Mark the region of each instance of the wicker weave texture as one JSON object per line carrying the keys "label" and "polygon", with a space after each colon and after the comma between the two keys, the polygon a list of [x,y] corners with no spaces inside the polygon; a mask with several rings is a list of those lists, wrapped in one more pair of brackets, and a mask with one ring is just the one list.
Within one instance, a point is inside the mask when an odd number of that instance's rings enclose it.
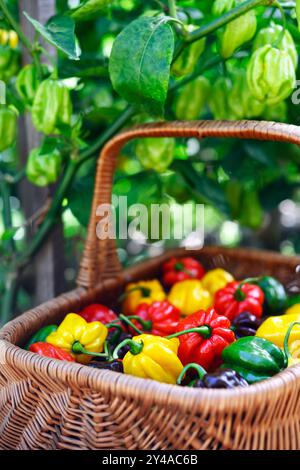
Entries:
{"label": "wicker weave texture", "polygon": [[[103,149],[98,165],[94,197],[87,239],[79,276],[77,289],[50,301],[24,314],[4,327],[0,333],[0,449],[161,449],[300,449],[300,366],[289,368],[271,379],[242,390],[199,390],[167,385],[126,375],[92,369],[82,365],[58,361],[36,355],[20,348],[40,326],[60,321],[68,312],[75,312],[92,302],[99,302],[115,307],[116,300],[127,282],[142,279],[150,279],[159,275],[160,264],[171,255],[183,256],[187,252],[179,250],[122,271],[117,257],[114,240],[98,240],[96,236],[96,209],[99,204],[110,203],[114,170],[117,156],[125,142],[138,137],[231,137],[280,141],[300,144],[300,128],[290,125],[252,121],[248,122],[195,121],[151,124],[124,131],[109,142]],[[229,250],[213,247],[188,254],[199,259],[208,268],[223,267],[239,278],[264,274],[274,275],[288,287],[300,286],[299,275],[300,258],[287,258],[277,254],[247,250]]]}
{"label": "wicker weave texture", "polygon": [[[19,348],[40,326],[61,320],[66,313],[77,310],[91,302],[99,301],[115,307],[115,301],[126,282],[157,276],[162,262],[170,256],[187,254],[182,250],[177,250],[124,271],[118,279],[105,280],[92,291],[79,288],[24,314],[9,324],[2,330],[0,339],[0,448],[5,449],[158,449],[162,450],[173,449],[187,450],[202,449],[300,449],[300,366],[288,369],[271,379],[246,389],[226,390],[199,390],[163,384],[112,372],[95,370],[82,365],[66,363],[38,356]],[[287,258],[277,254],[244,250],[230,250],[214,247],[208,247],[198,252],[190,252],[208,268],[222,266],[240,277],[262,273],[275,275],[289,287],[300,285],[299,275],[295,274],[300,258]]]}

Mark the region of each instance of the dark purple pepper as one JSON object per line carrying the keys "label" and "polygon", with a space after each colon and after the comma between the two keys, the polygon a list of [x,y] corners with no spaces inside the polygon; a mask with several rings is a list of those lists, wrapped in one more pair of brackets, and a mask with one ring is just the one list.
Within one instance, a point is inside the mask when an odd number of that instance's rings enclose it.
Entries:
{"label": "dark purple pepper", "polygon": [[89,366],[97,369],[114,371],[115,372],[123,373],[123,366],[122,361],[118,360],[114,360],[110,362],[106,362],[92,361],[89,363]]}
{"label": "dark purple pepper", "polygon": [[247,336],[255,336],[257,330],[263,321],[254,315],[248,312],[243,312],[239,315],[232,321],[231,328],[234,332],[237,339]]}
{"label": "dark purple pepper", "polygon": [[213,389],[211,388],[226,389],[231,389],[237,387],[247,387],[248,383],[235,371],[231,369],[227,369],[218,369],[214,372],[205,374],[202,379],[198,379],[192,382],[190,386],[194,388],[206,388]]}

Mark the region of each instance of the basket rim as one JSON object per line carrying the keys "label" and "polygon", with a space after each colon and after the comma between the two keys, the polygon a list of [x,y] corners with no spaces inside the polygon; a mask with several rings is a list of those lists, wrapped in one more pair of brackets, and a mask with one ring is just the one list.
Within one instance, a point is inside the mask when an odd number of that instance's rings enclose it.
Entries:
{"label": "basket rim", "polygon": [[[245,400],[245,404],[259,395],[261,399],[269,396],[287,387],[294,387],[300,382],[300,364],[286,369],[267,380],[257,383],[245,388],[227,389],[195,389],[162,383],[149,379],[144,379],[124,374],[90,368],[82,364],[65,362],[38,355],[23,349],[7,339],[11,337],[16,328],[23,324],[24,319],[33,314],[33,310],[29,310],[7,324],[0,331],[0,363],[4,368],[6,363],[19,369],[24,368],[27,372],[42,376],[46,374],[52,379],[61,382],[64,386],[80,389],[91,389],[95,391],[107,391],[111,394],[115,393],[128,396],[148,402],[166,405],[166,403],[180,404],[181,407],[188,408],[199,405],[206,406],[210,403],[214,405],[215,409],[233,409],[240,408],[241,400]],[[247,249],[249,256],[260,255],[274,257],[279,260],[289,261],[293,264],[300,264],[300,256],[292,257],[287,257],[278,253]],[[78,288],[56,298],[57,303],[62,307],[65,302],[78,297],[87,290]],[[42,314],[53,310],[53,299],[37,307]],[[172,255],[182,253],[182,248],[165,252],[162,256],[155,258],[156,262]],[[143,264],[147,264],[146,260],[123,271],[125,277],[132,271]],[[232,249],[220,248],[225,252],[241,252],[245,249]],[[221,247],[207,247],[206,251],[215,251]]]}

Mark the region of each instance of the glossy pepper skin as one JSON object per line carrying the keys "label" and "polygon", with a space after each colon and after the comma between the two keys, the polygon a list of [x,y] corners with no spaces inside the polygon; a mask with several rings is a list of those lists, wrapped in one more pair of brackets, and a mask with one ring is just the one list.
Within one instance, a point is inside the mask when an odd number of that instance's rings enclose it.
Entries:
{"label": "glossy pepper skin", "polygon": [[221,268],[217,268],[207,272],[204,276],[201,281],[204,288],[205,289],[207,290],[213,295],[219,290],[225,287],[226,285],[234,280],[233,276],[228,272]]}
{"label": "glossy pepper skin", "polygon": [[139,348],[136,349],[132,348],[127,353],[123,359],[123,363],[124,373],[139,377],[152,379],[164,383],[175,384],[178,377],[183,368],[182,364],[177,355],[179,341],[177,338],[169,339],[157,336],[143,334],[138,336],[133,337],[133,341],[138,344]]}
{"label": "glossy pepper skin", "polygon": [[0,152],[10,147],[14,144],[16,140],[17,124],[17,118],[18,118],[16,110],[14,108],[1,104],[0,105]]}
{"label": "glossy pepper skin", "polygon": [[103,362],[95,361],[91,361],[88,365],[93,368],[103,370],[109,370],[115,372],[123,373],[123,365],[121,360],[114,360],[110,362]]}
{"label": "glossy pepper skin", "polygon": [[[171,70],[172,74],[178,77],[182,77],[189,74],[193,72],[196,65],[200,57],[205,49],[206,40],[207,39],[203,38],[193,43],[188,47],[184,49],[175,61],[172,66]],[[189,33],[198,28],[193,25],[188,25],[187,29]]]}
{"label": "glossy pepper skin", "polygon": [[[19,95],[23,101],[28,107],[32,106],[36,92],[41,82],[39,75],[36,68],[34,64],[29,64],[22,68],[17,77],[16,82],[16,88]],[[48,72],[45,66],[42,69],[45,74]]]}
{"label": "glossy pepper skin", "polygon": [[287,367],[287,358],[283,351],[276,345],[265,339],[251,336],[252,337],[247,337],[241,338],[224,349],[222,353],[222,358],[224,362],[221,368],[231,368],[237,372],[250,384],[265,380],[280,372],[282,370]]}
{"label": "glossy pepper skin", "polygon": [[136,156],[137,158],[145,169],[154,170],[160,173],[165,171],[169,167],[172,162],[174,158],[175,148],[175,140],[172,138],[147,138],[138,140],[135,149]]}
{"label": "glossy pepper skin", "polygon": [[183,316],[188,316],[201,309],[205,310],[212,305],[212,297],[210,293],[204,289],[202,284],[200,280],[184,280],[186,281],[179,282],[173,285],[171,290],[168,296],[168,301],[172,304],[178,308]]}
{"label": "glossy pepper skin", "polygon": [[60,174],[62,167],[62,159],[61,155],[57,149],[54,149],[52,152],[44,154],[40,148],[35,148],[31,150],[28,158],[26,168],[26,175],[29,181],[38,186],[43,187],[56,182]]}
{"label": "glossy pepper skin", "polygon": [[276,47],[287,52],[290,56],[293,62],[295,69],[297,68],[298,60],[298,55],[295,43],[288,29],[283,30],[282,26],[273,22],[269,26],[260,30],[256,36],[253,45],[253,50],[256,50],[266,45],[274,45],[276,42]]}
{"label": "glossy pepper skin", "polygon": [[269,314],[283,314],[287,301],[287,295],[284,287],[278,280],[273,277],[269,276],[263,276],[258,279],[257,284],[260,287],[264,294],[264,313]]}
{"label": "glossy pepper skin", "polygon": [[234,332],[237,339],[247,336],[255,336],[258,329],[262,322],[262,320],[258,318],[254,315],[249,312],[243,312],[233,319],[231,326],[231,328]]}
{"label": "glossy pepper skin", "polygon": [[263,310],[264,295],[262,291],[258,286],[246,283],[242,283],[235,281],[230,283],[225,287],[217,292],[215,295],[215,299],[214,306],[217,312],[221,315],[225,315],[231,321],[237,316],[244,311],[248,311],[257,317],[261,317]]}
{"label": "glossy pepper skin", "polygon": [[253,53],[247,67],[247,77],[249,89],[254,97],[258,100],[264,102],[267,106],[277,104],[287,98],[292,92],[295,86],[296,75],[293,61],[287,51],[278,49],[269,44],[259,48]]}
{"label": "glossy pepper skin", "polygon": [[[300,321],[300,312],[293,314],[278,316],[268,317],[261,325],[256,332],[256,336],[270,341],[275,344],[279,347],[283,347],[284,341],[285,336],[289,327],[291,323]],[[296,340],[300,339],[300,326],[295,325],[290,335],[290,343]]]}
{"label": "glossy pepper skin", "polygon": [[[140,304],[134,314],[149,323],[150,329],[146,331],[157,336],[166,336],[171,334],[175,332],[178,324],[180,320],[180,312],[175,306],[171,304],[167,301],[158,301],[151,304]],[[138,320],[132,319],[133,323],[139,327],[142,327]]]}
{"label": "glossy pepper skin", "polygon": [[[75,356],[77,362],[86,363],[90,361],[91,357],[85,352],[81,352],[80,349],[84,349],[87,351],[94,353],[99,353],[103,351],[103,347],[108,331],[106,327],[102,323],[98,322],[87,323],[82,317],[74,313],[70,313],[65,318],[56,331],[51,333],[46,339],[47,343],[54,345]],[[81,346],[81,348],[75,348],[75,344]]]}
{"label": "glossy pepper skin", "polygon": [[[211,88],[208,79],[203,76],[201,76],[184,86],[178,91],[174,104],[174,110],[176,118],[180,120],[195,120],[199,118],[204,110],[205,104],[207,100]],[[193,99],[190,99],[192,95]]]}
{"label": "glossy pepper skin", "polygon": [[122,312],[126,315],[130,315],[134,314],[139,304],[144,303],[150,304],[155,301],[161,301],[165,300],[166,295],[164,291],[162,286],[158,280],[151,280],[149,281],[142,281],[135,283],[131,283],[127,285],[125,291],[124,296],[124,300],[122,304]]}
{"label": "glossy pepper skin", "polygon": [[[195,363],[191,363],[186,365],[178,378],[177,383],[179,385],[185,384],[187,380],[186,376],[191,369],[195,371],[198,377],[190,381],[187,385],[194,388],[205,388],[232,389],[236,387],[247,387],[248,383],[235,371],[231,369],[218,369],[211,373],[207,373],[204,368]],[[184,384],[182,379],[184,378]]]}
{"label": "glossy pepper skin", "polygon": [[[256,32],[257,26],[256,14],[254,10],[251,10],[230,22],[223,28],[219,31],[220,53],[224,58],[228,58],[241,46],[246,42],[252,39]],[[215,0],[213,7],[213,14],[217,17],[221,16],[231,10],[243,3],[243,0]]]}
{"label": "glossy pepper skin", "polygon": [[64,350],[56,346],[43,342],[36,342],[38,343],[31,344],[29,347],[29,351],[44,356],[60,360],[71,362],[75,362],[75,360],[72,355],[67,352]]}
{"label": "glossy pepper skin", "polygon": [[35,95],[32,108],[32,118],[35,128],[39,131],[47,135],[55,133],[60,133],[60,126],[68,126],[71,124],[72,106],[69,89],[59,81],[49,78],[40,83],[36,92]]}
{"label": "glossy pepper skin", "polygon": [[28,350],[31,345],[32,344],[36,343],[45,342],[47,337],[49,336],[49,334],[57,330],[58,326],[56,325],[47,325],[36,332],[30,339],[26,344],[25,349],[27,349]]}
{"label": "glossy pepper skin", "polygon": [[[236,119],[241,119],[259,117],[265,109],[265,104],[255,99],[251,93],[248,85],[247,78],[246,70],[238,68],[232,75],[232,87],[229,94],[229,105],[232,112],[235,115]],[[237,200],[236,202],[242,202]]]}
{"label": "glossy pepper skin", "polygon": [[177,258],[174,257],[162,264],[162,278],[164,285],[169,287],[179,282],[189,279],[200,279],[205,275],[205,270],[201,263],[191,257]]}
{"label": "glossy pepper skin", "polygon": [[79,312],[79,315],[85,319],[88,323],[97,321],[106,324],[118,319],[118,317],[115,312],[111,309],[101,304],[91,304],[87,306],[83,309],[83,310]]}
{"label": "glossy pepper skin", "polygon": [[220,365],[220,360],[223,349],[235,340],[235,336],[233,332],[230,328],[230,321],[226,317],[218,315],[212,307],[206,312],[202,310],[191,315],[179,323],[177,328],[177,332],[204,326],[209,326],[209,333],[207,338],[196,332],[190,333],[179,336],[180,345],[178,351],[178,356],[184,365],[193,362],[198,364],[208,370],[213,367]]}

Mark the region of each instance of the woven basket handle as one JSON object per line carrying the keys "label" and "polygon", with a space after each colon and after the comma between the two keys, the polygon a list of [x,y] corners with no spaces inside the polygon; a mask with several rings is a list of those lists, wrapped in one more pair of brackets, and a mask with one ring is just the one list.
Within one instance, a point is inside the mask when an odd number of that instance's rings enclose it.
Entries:
{"label": "woven basket handle", "polygon": [[77,282],[80,287],[92,288],[101,280],[117,276],[121,270],[121,266],[117,254],[115,240],[109,239],[98,239],[96,232],[97,223],[101,220],[97,214],[97,207],[102,204],[111,204],[113,178],[117,157],[125,144],[129,141],[136,138],[159,137],[183,137],[188,138],[192,137],[200,139],[207,137],[221,137],[278,141],[293,143],[300,145],[300,128],[296,126],[272,122],[256,121],[196,121],[188,122],[174,121],[148,124],[132,128],[119,133],[104,146],[100,155],[98,162],[93,201],[87,237],[79,274]]}

